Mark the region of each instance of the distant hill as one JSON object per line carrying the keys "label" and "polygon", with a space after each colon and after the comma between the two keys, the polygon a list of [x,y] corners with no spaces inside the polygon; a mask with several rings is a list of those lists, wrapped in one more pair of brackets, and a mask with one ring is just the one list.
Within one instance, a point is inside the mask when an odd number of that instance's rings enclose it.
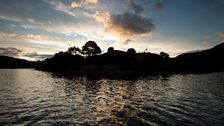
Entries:
{"label": "distant hill", "polygon": [[175,61],[177,71],[179,69],[183,70],[196,71],[224,71],[224,43],[222,43],[214,47],[209,49],[196,52],[192,53],[185,53],[178,56],[174,59]]}
{"label": "distant hill", "polygon": [[25,60],[11,57],[5,56],[0,56],[0,68],[33,68],[35,67],[35,63],[33,62],[32,62]]}

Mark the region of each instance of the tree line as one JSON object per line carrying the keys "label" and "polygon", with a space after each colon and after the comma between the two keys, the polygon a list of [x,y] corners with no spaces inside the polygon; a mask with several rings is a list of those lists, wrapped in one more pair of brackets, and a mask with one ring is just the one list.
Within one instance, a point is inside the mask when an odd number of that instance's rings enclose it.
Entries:
{"label": "tree line", "polygon": [[[70,53],[74,55],[78,55],[91,56],[99,54],[103,53],[102,52],[101,48],[99,47],[95,41],[89,41],[85,43],[82,47],[82,49],[79,49],[81,48],[75,46],[71,47],[70,46],[66,52]],[[136,53],[136,50],[133,48],[129,48],[127,51],[127,53]],[[160,52],[160,55],[163,57],[169,57],[169,54],[164,52]],[[114,51],[114,47],[109,47],[107,51],[109,53],[113,52]]]}
{"label": "tree line", "polygon": [[92,41],[88,41],[80,48],[73,46],[74,47],[69,47],[67,51],[63,52],[56,53],[52,58],[45,59],[44,61],[38,63],[37,68],[38,69],[54,71],[73,71],[80,72],[84,74],[91,72],[95,73],[100,72],[104,73],[114,71],[131,71],[134,73],[145,73],[160,72],[165,71],[169,73],[203,72],[220,71],[224,71],[224,67],[223,66],[224,62],[222,59],[223,55],[219,55],[224,53],[224,43],[221,44],[209,49],[196,52],[192,53],[187,53],[181,54],[174,58],[170,58],[168,53],[162,52],[159,54],[151,53],[149,52],[137,53],[134,48],[130,48],[126,51],[116,50],[112,47],[108,48],[107,52],[102,54],[101,48],[97,44],[96,42]]}

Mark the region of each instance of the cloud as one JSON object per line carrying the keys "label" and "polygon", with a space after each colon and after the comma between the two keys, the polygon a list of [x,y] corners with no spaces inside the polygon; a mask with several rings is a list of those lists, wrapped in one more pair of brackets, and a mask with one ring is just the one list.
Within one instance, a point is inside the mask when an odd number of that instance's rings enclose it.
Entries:
{"label": "cloud", "polygon": [[150,18],[148,18],[142,15],[142,13],[144,10],[144,8],[134,0],[127,0],[129,10],[124,11],[116,13],[110,12],[101,12],[97,11],[93,17],[94,17],[96,21],[101,23],[104,25],[105,29],[107,32],[111,32],[120,37],[126,39],[132,36],[138,35],[149,34],[153,32],[155,28],[155,27]]}
{"label": "cloud", "polygon": [[32,53],[29,52],[22,55],[25,57],[26,57],[38,60],[49,58],[50,58],[54,55],[46,54],[39,54],[35,52],[30,52]]}
{"label": "cloud", "polygon": [[220,41],[224,41],[224,32],[219,32],[215,34],[218,36],[218,37]]}
{"label": "cloud", "polygon": [[62,2],[55,0],[45,0],[46,3],[48,3],[53,6],[53,10],[54,8],[55,10],[63,12],[74,17],[76,17],[76,14],[73,9],[72,11],[72,8],[71,8],[66,4]]}
{"label": "cloud", "polygon": [[9,33],[6,39],[10,37],[13,38],[18,39],[16,40],[21,40],[30,44],[37,45],[38,45],[38,46],[43,48],[47,46],[48,47],[54,46],[57,47],[67,47],[68,45],[67,43],[62,40],[54,38],[50,36],[37,34],[25,33],[21,34],[11,33],[10,35]]}
{"label": "cloud", "polygon": [[5,32],[0,32],[0,47],[11,47],[22,48],[22,49],[26,48],[26,49],[41,53],[49,53],[51,54],[57,52],[61,50],[66,50],[70,41],[68,40],[61,39],[54,37],[46,35],[37,34],[27,33],[23,33]]}
{"label": "cloud", "polygon": [[121,36],[126,37],[124,36],[129,36],[145,34],[152,33],[155,28],[154,24],[152,23],[150,19],[145,18],[139,15],[134,13],[129,13],[127,12],[123,14],[113,15],[110,16],[110,19],[107,25],[107,30],[110,31],[111,31]]}
{"label": "cloud", "polygon": [[[81,40],[85,41],[88,38],[92,39],[98,37],[103,34],[100,33],[96,35],[96,27],[98,31],[102,31],[105,29],[100,29],[99,26],[91,16],[91,13],[86,9],[81,8],[75,9],[69,5],[73,2],[54,0],[42,0],[37,2],[37,5],[33,6],[35,1],[30,1],[22,0],[18,1],[8,0],[6,1],[0,1],[0,21],[7,22],[3,20],[9,21],[17,26],[14,31],[23,31],[36,34],[39,32],[50,34],[60,34],[60,38],[64,39],[69,37],[77,40]],[[83,0],[83,2],[76,2],[79,3],[87,4],[92,7],[96,5],[98,1],[94,0]],[[38,42],[44,43],[48,42],[42,39]],[[52,40],[49,44],[50,46],[55,45]],[[0,46],[2,43],[3,40],[0,40]],[[0,33],[0,39],[2,36]],[[7,25],[9,23],[4,23]]]}
{"label": "cloud", "polygon": [[22,50],[16,48],[10,47],[6,47],[8,48],[0,48],[0,55],[14,57],[18,56],[22,51]]}
{"label": "cloud", "polygon": [[134,10],[135,13],[139,13],[143,12],[144,9],[143,8],[141,5],[136,3],[136,1],[132,0],[128,0],[130,9]]}
{"label": "cloud", "polygon": [[54,55],[48,54],[39,54],[36,52],[27,52],[24,50],[12,47],[8,47],[4,48],[0,48],[0,55],[12,57],[21,58],[33,60],[40,60],[48,58],[50,58]]}
{"label": "cloud", "polygon": [[98,0],[81,0],[81,3],[84,4],[97,4],[98,2]]}
{"label": "cloud", "polygon": [[129,39],[126,39],[124,42],[125,45],[127,45],[134,40]]}
{"label": "cloud", "polygon": [[219,32],[217,33],[218,37],[222,40],[220,41],[224,41],[224,32]]}
{"label": "cloud", "polygon": [[16,1],[8,0],[6,1],[0,1],[0,21],[8,20],[9,21],[17,25],[20,25],[22,28],[37,29],[44,31],[61,33],[63,34],[68,33],[66,32],[70,30],[66,30],[65,26],[70,27],[71,30],[72,28],[68,25],[73,24],[81,25],[80,24],[81,21],[82,23],[85,19],[89,20],[90,15],[85,11],[73,9],[70,6],[70,4],[67,4],[61,1],[53,0],[46,0],[38,1],[38,5],[32,6],[34,5],[36,1],[28,1],[24,0]]}
{"label": "cloud", "polygon": [[19,18],[13,17],[8,16],[0,15],[0,18],[3,19],[12,21],[17,22],[21,21]]}
{"label": "cloud", "polygon": [[98,2],[98,0],[81,0],[80,2],[76,2],[76,1],[71,2],[71,6],[70,4],[71,8],[81,8],[82,7],[86,9],[96,9],[96,5]]}
{"label": "cloud", "polygon": [[164,7],[164,2],[162,1],[155,3],[155,5],[154,5],[156,9],[160,10],[161,9]]}
{"label": "cloud", "polygon": [[78,8],[82,6],[81,4],[75,1],[74,0],[71,4],[71,7],[74,8]]}
{"label": "cloud", "polygon": [[109,13],[105,13],[97,11],[95,14],[94,16],[93,14],[93,18],[98,22],[102,23],[106,25],[106,24],[108,21],[110,17],[110,14]]}
{"label": "cloud", "polygon": [[[4,37],[5,38],[0,40],[0,46],[5,47],[11,47],[26,48],[33,49],[34,52],[45,53],[53,53],[59,50],[64,50],[67,48],[66,44],[71,41],[79,41],[80,45],[84,42],[90,39],[95,41],[99,41],[102,45],[109,42],[113,41],[113,43],[123,44],[122,42],[128,39],[134,39],[128,37],[135,36],[145,34],[149,34],[153,32],[154,26],[150,19],[148,17],[148,12],[146,12],[147,7],[143,2],[135,0],[72,0],[50,0],[30,1],[22,0],[18,1],[8,0],[6,1],[0,1],[0,22],[8,22],[4,20],[10,20],[9,23],[15,24],[17,28],[9,31],[19,31],[18,35],[11,34],[3,35],[2,36],[0,32],[0,38]],[[94,13],[97,11],[103,12],[105,13],[98,13]],[[149,25],[153,27],[150,31]],[[130,20],[134,21],[132,24]],[[93,14],[95,18],[93,20]],[[29,31],[29,33],[25,32]]]}

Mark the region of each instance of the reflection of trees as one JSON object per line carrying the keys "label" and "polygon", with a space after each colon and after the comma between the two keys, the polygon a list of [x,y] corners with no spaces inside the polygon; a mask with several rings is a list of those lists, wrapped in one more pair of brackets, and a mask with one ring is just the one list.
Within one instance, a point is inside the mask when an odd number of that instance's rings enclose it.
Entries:
{"label": "reflection of trees", "polygon": [[87,93],[93,95],[97,95],[97,93],[98,93],[101,86],[100,83],[98,83],[97,79],[91,78],[87,78],[89,77],[85,78],[85,82],[84,85],[85,83]]}

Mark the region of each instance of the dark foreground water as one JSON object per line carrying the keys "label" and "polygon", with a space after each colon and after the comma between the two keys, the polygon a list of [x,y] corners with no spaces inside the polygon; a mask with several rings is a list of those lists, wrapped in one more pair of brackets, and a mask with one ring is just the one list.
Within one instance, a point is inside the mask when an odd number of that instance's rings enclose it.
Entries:
{"label": "dark foreground water", "polygon": [[163,76],[151,76],[127,80],[117,79],[96,79],[85,77],[78,77],[60,76],[50,73],[28,69],[14,69],[10,70],[4,69],[0,70],[0,125],[37,125],[81,125],[85,126],[92,125],[114,126],[121,125],[135,126],[148,125],[158,126],[175,125],[181,126],[188,125],[219,126],[224,126],[224,73],[198,74],[177,75]]}

